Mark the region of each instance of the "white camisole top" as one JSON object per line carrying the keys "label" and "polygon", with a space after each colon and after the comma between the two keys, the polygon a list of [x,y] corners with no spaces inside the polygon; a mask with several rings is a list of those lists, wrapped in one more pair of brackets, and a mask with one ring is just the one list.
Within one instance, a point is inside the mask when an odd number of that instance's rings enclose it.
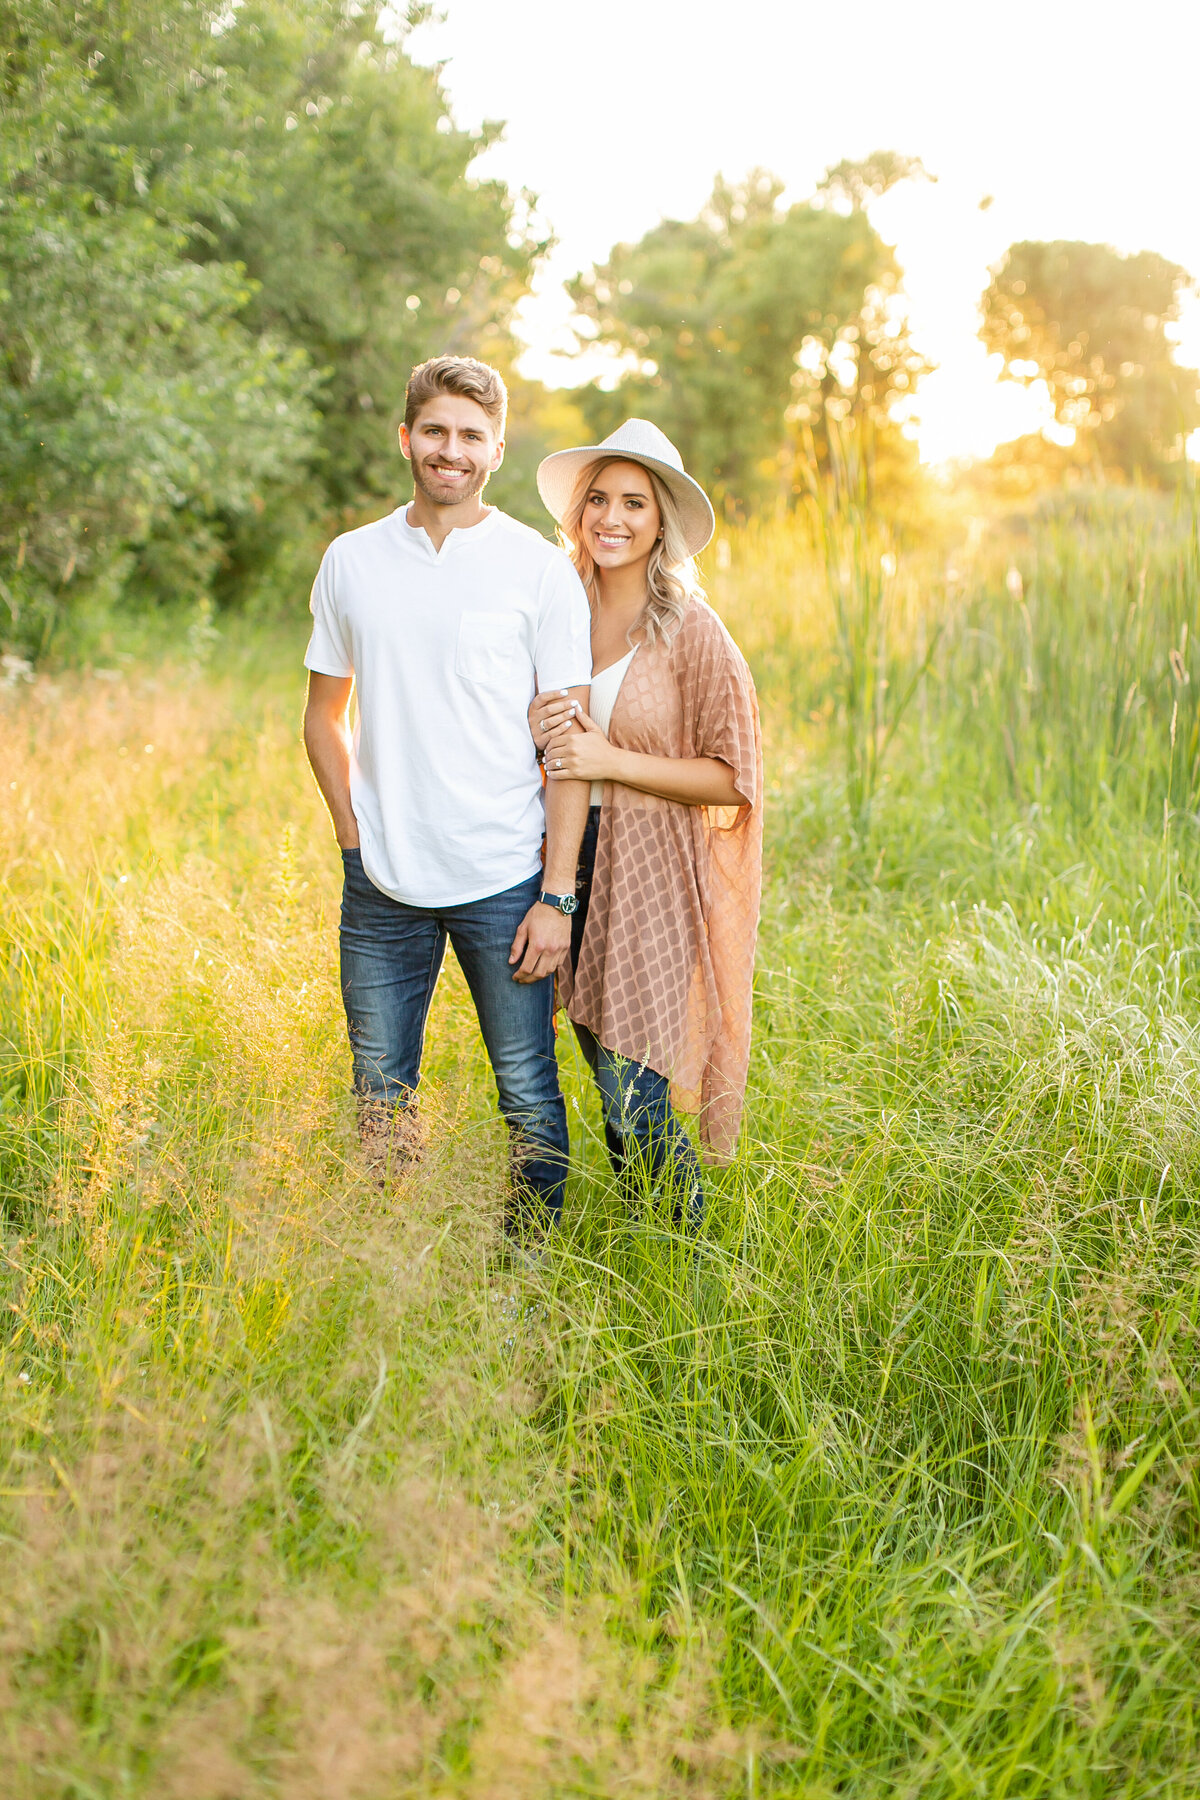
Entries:
{"label": "white camisole top", "polygon": [[[607,734],[618,693],[636,650],[636,646],[623,658],[592,677],[588,710],[591,718]],[[590,788],[590,806],[600,806],[603,801],[604,782],[592,781]]]}

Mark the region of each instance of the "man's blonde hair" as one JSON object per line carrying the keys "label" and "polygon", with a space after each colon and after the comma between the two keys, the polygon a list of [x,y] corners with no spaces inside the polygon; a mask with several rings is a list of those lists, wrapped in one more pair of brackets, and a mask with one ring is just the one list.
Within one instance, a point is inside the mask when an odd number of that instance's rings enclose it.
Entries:
{"label": "man's blonde hair", "polygon": [[471,399],[481,406],[499,438],[504,434],[508,397],[505,383],[496,369],[474,358],[447,354],[430,359],[413,369],[406,387],[405,426],[411,431],[421,407],[442,393]]}

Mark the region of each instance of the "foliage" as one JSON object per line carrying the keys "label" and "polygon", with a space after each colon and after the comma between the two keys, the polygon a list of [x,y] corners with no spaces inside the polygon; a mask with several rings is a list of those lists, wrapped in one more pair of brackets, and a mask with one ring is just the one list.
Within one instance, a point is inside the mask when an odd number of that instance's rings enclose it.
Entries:
{"label": "foliage", "polygon": [[819,186],[819,192],[828,195],[843,209],[864,210],[872,198],[880,198],[901,182],[908,180],[936,181],[938,177],[930,175],[920,158],[911,158],[895,152],[880,150],[860,161],[844,160],[828,168]]}
{"label": "foliage", "polygon": [[1149,251],[1125,257],[1105,245],[1062,241],[1050,243],[1025,241],[1009,247],[983,297],[981,336],[988,349],[1002,356],[1004,377],[1029,385],[1042,380],[1049,390],[1058,422],[1076,431],[1076,461],[1095,472],[1104,470],[1152,481],[1179,479],[1187,434],[1200,422],[1200,375],[1177,365],[1167,327],[1178,317],[1181,294],[1191,281],[1184,269]]}
{"label": "foliage", "polygon": [[879,440],[878,463],[891,456],[893,478],[915,465],[915,451],[901,440],[891,418],[898,400],[910,398],[926,364],[912,346],[897,301],[899,272],[892,253],[875,232],[861,203],[866,193],[916,168],[881,156],[870,165],[840,165],[814,200],[780,208],[781,182],[760,170],[733,186],[718,178],[708,205],[696,220],[663,222],[634,245],[617,245],[605,264],[575,279],[571,294],[599,341],[623,356],[626,371],[610,394],[594,391],[583,400],[598,428],[611,429],[619,417],[645,412],[677,443],[689,467],[733,510],[791,501],[802,488],[803,442],[807,431],[824,455],[828,420],[851,430],[869,419]]}
{"label": "foliage", "polygon": [[552,451],[587,442],[589,427],[579,402],[579,393],[569,389],[548,389],[539,382],[527,380],[510,368],[505,372],[509,398],[505,455],[500,470],[489,479],[485,498],[553,539],[556,528],[537,492],[536,473],[539,462]]}
{"label": "foliage", "polygon": [[926,622],[934,609],[929,588],[919,599],[911,581],[897,582],[898,563],[893,540],[871,500],[867,462],[853,438],[834,426],[828,436],[828,462],[824,465],[811,444],[806,462],[810,472],[807,511],[831,609],[838,680],[836,698],[844,744],[846,796],[852,840],[860,852],[868,848],[873,804],[883,779],[885,761],[908,708],[926,674],[940,634],[940,621]]}
{"label": "foliage", "polygon": [[[258,0],[238,11],[236,25],[219,44],[243,153],[244,177],[232,206],[207,220],[212,255],[242,264],[257,285],[247,313],[252,324],[302,346],[322,376],[319,475],[330,505],[341,509],[393,494],[396,482],[395,428],[403,417],[403,389],[411,366],[431,355],[451,350],[508,360],[507,320],[541,248],[517,220],[519,205],[500,183],[468,179],[469,166],[499,128],[475,135],[454,128],[434,71],[413,65],[389,34],[393,17],[378,4],[365,10]],[[214,109],[209,114],[210,131],[228,136],[230,123]]]}
{"label": "foliage", "polygon": [[460,347],[508,361],[507,319],[539,248],[518,220],[519,203],[495,183],[471,181],[468,167],[485,141],[453,128],[435,74],[405,57],[396,16],[381,6],[346,8],[329,0],[255,0],[232,9],[185,0],[84,0],[72,10],[45,0],[0,0],[3,65],[0,378],[0,565],[13,643],[40,648],[69,608],[124,594],[137,601],[243,597],[270,580],[281,590],[306,585],[319,533],[392,502],[401,466],[394,436],[409,367],[432,352]]}
{"label": "foliage", "polygon": [[1180,852],[1190,873],[1199,847],[1194,826],[1200,804],[1200,671],[1193,675],[1200,624],[1200,539],[1196,518],[1157,496],[1082,490],[1048,500],[1026,529],[992,547],[974,592],[962,598],[939,665],[941,730],[953,748],[958,777],[985,804],[1055,810],[1079,833],[1119,832],[1129,822],[1154,835],[1180,836]]}
{"label": "foliage", "polygon": [[264,491],[289,485],[312,446],[311,380],[301,354],[272,335],[247,332],[240,319],[251,289],[237,266],[188,260],[187,194],[126,142],[116,101],[94,74],[104,64],[93,26],[106,23],[119,39],[119,21],[30,0],[4,0],[5,106],[0,136],[5,196],[0,218],[3,319],[0,330],[0,550],[13,639],[36,647],[45,643],[70,593],[120,584],[138,554],[154,559],[164,592],[202,591],[219,559],[218,519],[254,517]]}

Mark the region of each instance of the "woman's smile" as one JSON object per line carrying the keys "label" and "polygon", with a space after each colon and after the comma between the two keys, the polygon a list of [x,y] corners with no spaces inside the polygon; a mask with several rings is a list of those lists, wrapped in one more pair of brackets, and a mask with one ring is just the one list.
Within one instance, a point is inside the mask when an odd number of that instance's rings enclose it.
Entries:
{"label": "woman's smile", "polygon": [[617,461],[601,469],[588,493],[582,520],[593,561],[601,568],[611,570],[647,562],[660,538],[662,520],[648,472],[637,464]]}

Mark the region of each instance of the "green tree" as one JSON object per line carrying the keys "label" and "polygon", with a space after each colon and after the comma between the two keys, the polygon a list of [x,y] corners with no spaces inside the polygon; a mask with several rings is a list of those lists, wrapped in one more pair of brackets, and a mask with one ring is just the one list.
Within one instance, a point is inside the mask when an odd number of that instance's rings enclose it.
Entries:
{"label": "green tree", "polygon": [[[899,440],[892,413],[899,398],[910,396],[927,365],[913,348],[897,300],[899,267],[866,216],[865,196],[890,184],[887,170],[841,164],[811,201],[780,208],[781,182],[760,170],[735,186],[718,179],[706,210],[693,222],[666,221],[571,284],[572,297],[598,339],[621,355],[626,368],[614,390],[581,396],[597,429],[623,415],[644,412],[662,426],[720,499],[734,509],[797,493],[806,444],[826,455],[829,422],[846,432],[869,423],[880,442]],[[915,171],[892,158],[891,180]]]}
{"label": "green tree", "polygon": [[188,227],[180,190],[154,181],[154,171],[125,140],[114,99],[96,75],[104,56],[90,27],[103,8],[63,9],[43,0],[3,0],[0,10],[4,107],[0,135],[0,554],[9,639],[35,649],[44,643],[73,595],[114,590],[129,577],[139,553],[173,538],[179,553],[169,573],[186,591],[201,592],[220,558],[217,519],[252,513],[264,488],[291,480],[315,441],[305,358],[278,338],[246,330],[239,320],[251,292],[241,270],[229,265],[200,266],[186,258]]}
{"label": "green tree", "polygon": [[[193,197],[192,258],[239,266],[252,283],[244,323],[302,349],[317,373],[318,438],[309,467],[307,505],[333,524],[354,522],[392,500],[402,471],[395,437],[412,364],[443,350],[471,351],[506,366],[514,351],[507,324],[542,245],[525,225],[529,206],[498,183],[470,180],[470,165],[498,128],[471,135],[454,128],[435,70],[415,66],[404,53],[401,11],[378,4],[347,6],[340,0],[249,0],[236,10],[208,11],[207,40],[180,75],[172,71],[174,34],[151,36],[153,78],[143,82],[144,46],[130,40],[104,65],[131,135],[153,155],[159,181],[183,186]],[[259,520],[230,519],[224,585],[233,592],[261,579],[262,563],[282,560],[281,585],[302,579],[287,551],[299,525],[301,563],[312,554],[293,509],[277,503]]]}
{"label": "green tree", "polygon": [[1180,296],[1192,284],[1185,270],[1150,251],[1124,257],[1106,245],[1064,241],[1013,244],[998,264],[982,300],[981,336],[987,348],[1003,357],[1003,375],[1026,386],[1045,381],[1059,424],[1075,428],[1078,460],[1127,476],[1162,482],[1181,468],[1186,435],[1200,422],[1197,372],[1178,366],[1166,327],[1178,317]]}
{"label": "green tree", "polygon": [[896,152],[880,150],[859,161],[844,160],[826,170],[818,191],[829,196],[846,210],[864,210],[872,198],[881,197],[904,180],[937,181],[926,169],[921,159],[906,157]]}
{"label": "green tree", "polygon": [[474,135],[454,128],[435,71],[412,64],[395,38],[395,14],[381,5],[358,8],[250,0],[219,49],[228,97],[220,131],[240,136],[248,177],[228,206],[209,220],[211,255],[243,265],[257,286],[247,314],[252,323],[303,347],[323,376],[317,399],[322,417],[319,476],[331,507],[360,509],[394,493],[398,471],[395,429],[402,415],[404,385],[412,364],[446,349],[510,359],[509,319],[543,245],[524,227],[522,203],[497,182],[470,180],[470,165],[498,128]]}
{"label": "green tree", "polygon": [[[0,0],[0,170],[0,270],[4,299],[0,338],[0,574],[11,615],[8,635],[29,644],[89,592],[138,598],[243,594],[267,583],[291,593],[308,577],[315,539],[392,501],[402,469],[395,437],[410,365],[436,351],[459,348],[510,361],[509,317],[540,248],[525,199],[468,174],[488,136],[455,130],[434,70],[417,68],[404,53],[404,19],[380,5],[348,6],[341,0],[77,0]],[[528,499],[519,453],[506,485]]]}

